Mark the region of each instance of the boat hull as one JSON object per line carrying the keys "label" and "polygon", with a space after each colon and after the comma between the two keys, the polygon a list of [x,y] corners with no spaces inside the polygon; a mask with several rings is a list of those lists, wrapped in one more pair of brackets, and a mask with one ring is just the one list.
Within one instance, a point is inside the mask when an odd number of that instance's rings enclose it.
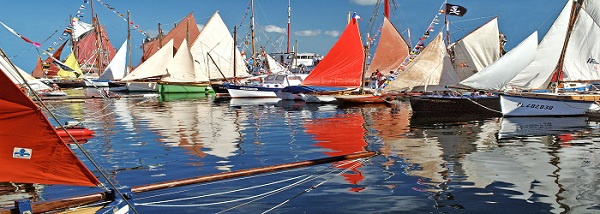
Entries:
{"label": "boat hull", "polygon": [[366,94],[364,95],[343,95],[335,96],[334,98],[339,102],[342,104],[361,104],[366,103],[364,104],[375,103],[386,103],[390,100],[394,99],[396,97],[391,96],[387,96],[375,95]]}
{"label": "boat hull", "polygon": [[156,82],[127,82],[126,85],[128,91],[131,92],[158,92],[158,83]]}
{"label": "boat hull", "polygon": [[280,91],[284,88],[267,87],[247,85],[241,85],[229,84],[225,86],[228,88],[229,96],[232,98],[277,98],[276,92]]}
{"label": "boat hull", "polygon": [[210,85],[214,92],[216,97],[228,97],[230,96],[228,90],[226,86],[225,86],[221,83],[211,83]]}
{"label": "boat hull", "polygon": [[589,99],[575,99],[570,95],[560,95],[538,94],[538,96],[534,95],[525,96],[517,95],[501,95],[500,104],[501,102],[502,115],[506,117],[519,116],[581,116],[586,114],[590,110],[598,109],[599,107],[593,100],[594,96]]}
{"label": "boat hull", "polygon": [[429,114],[443,114],[468,113],[477,113],[495,115],[500,115],[501,106],[500,105],[500,99],[498,96],[478,97],[467,97],[463,96],[459,97],[440,97],[425,95],[421,96],[416,96],[410,97],[410,103],[412,111],[415,112]]}
{"label": "boat hull", "polygon": [[157,88],[158,92],[162,94],[167,93],[204,93],[202,94],[208,93],[209,89],[209,85],[207,84],[202,84],[184,83],[180,84],[176,83],[167,83],[159,82]]}

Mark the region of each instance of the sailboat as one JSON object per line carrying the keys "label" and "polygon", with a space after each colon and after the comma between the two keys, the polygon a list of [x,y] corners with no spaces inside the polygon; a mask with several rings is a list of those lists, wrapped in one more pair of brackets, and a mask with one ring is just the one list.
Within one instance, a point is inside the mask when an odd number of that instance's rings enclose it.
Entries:
{"label": "sailboat", "polygon": [[[173,58],[173,46],[174,40],[170,40],[167,44],[145,61],[139,65],[130,73],[121,80],[126,82],[127,89],[131,92],[146,91],[152,91],[157,92],[158,90],[157,82],[162,76],[167,75],[167,67],[169,63]],[[153,81],[133,81],[135,80],[155,80]]]}
{"label": "sailboat", "polygon": [[[126,57],[127,59],[127,45],[129,41],[125,40],[122,45],[119,49],[114,57],[108,65],[102,74],[97,80],[86,81],[86,86],[109,87],[110,83],[119,81],[128,74],[127,62]],[[87,85],[88,83],[91,85]]]}
{"label": "sailboat", "polygon": [[194,61],[195,81],[210,84],[209,92],[212,91],[219,97],[228,95],[227,89],[222,87],[222,82],[235,81],[234,79],[248,77],[250,75],[240,52],[236,46],[236,42],[221,17],[217,10],[206,24],[195,41],[191,45],[190,50]]}
{"label": "sailboat", "polygon": [[[383,23],[382,24],[380,38],[372,60],[363,77],[371,76],[374,72],[379,71],[385,72],[389,71],[392,73],[397,72],[406,59],[409,55],[409,47],[405,40],[394,26],[389,19],[389,2],[385,1],[385,6]],[[351,104],[356,103],[382,103],[395,98],[393,95],[376,95],[372,93],[366,94],[365,83],[363,80],[360,94],[341,95],[335,96],[336,100],[341,103]]]}
{"label": "sailboat", "polygon": [[[156,38],[148,39],[143,45],[144,51],[140,60],[140,64],[135,68],[126,76],[122,80],[126,84],[128,92],[158,92],[158,87],[157,82],[162,74],[151,73],[149,74],[143,74],[143,71],[137,71],[141,65],[152,58],[156,54],[166,47],[180,47],[184,39],[188,41],[194,41],[198,36],[200,31],[199,30],[192,12],[185,17],[172,29],[165,35],[162,35],[162,31],[159,24],[159,34]],[[175,51],[171,50],[170,58],[172,58]],[[147,66],[143,66],[146,68],[140,70],[152,70]],[[157,63],[162,64],[166,62],[154,62],[149,64]],[[162,55],[155,58],[165,58]],[[166,43],[172,42],[170,46]],[[131,74],[135,72],[135,76]]]}
{"label": "sailboat", "polygon": [[[208,83],[197,83],[196,78],[193,59],[186,39],[184,39],[176,53],[171,59],[167,61],[166,74],[162,76],[158,82],[158,91],[160,94],[175,93],[206,93],[208,90]],[[162,47],[167,49],[168,47]]]}
{"label": "sailboat", "polygon": [[[596,12],[600,5],[599,1],[573,1],[569,0],[545,37],[537,52],[539,56],[534,59],[527,68],[518,75],[512,83],[521,89],[514,90],[508,90],[501,96],[502,114],[507,117],[514,116],[577,116],[584,115],[589,111],[597,111],[600,107],[597,102],[600,98],[600,94],[589,91],[577,91],[579,86],[589,87],[590,82],[600,80],[598,61],[600,54],[596,50],[600,49],[600,44],[596,38],[600,33],[600,28],[597,24],[600,20],[600,15]],[[523,79],[526,75],[532,78]],[[535,89],[542,89],[542,91],[535,91]]]}
{"label": "sailboat", "polygon": [[350,92],[358,89],[362,85],[363,68],[365,60],[365,53],[362,44],[357,19],[353,16],[338,40],[333,46],[328,53],[317,65],[300,85],[296,86],[287,86],[277,93],[277,97],[283,100],[302,100],[306,102],[312,102],[323,103],[336,101],[334,96]]}

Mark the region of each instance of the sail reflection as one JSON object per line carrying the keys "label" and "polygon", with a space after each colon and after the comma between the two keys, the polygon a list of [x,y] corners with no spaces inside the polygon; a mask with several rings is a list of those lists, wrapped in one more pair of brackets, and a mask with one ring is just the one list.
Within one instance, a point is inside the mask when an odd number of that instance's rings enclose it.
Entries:
{"label": "sail reflection", "polygon": [[[329,149],[330,151],[324,153],[329,156],[337,156],[355,153],[365,151],[366,143],[364,139],[365,131],[363,127],[363,118],[360,113],[352,112],[353,113],[341,114],[337,114],[333,117],[323,118],[317,118],[307,121],[304,125],[308,134],[312,134],[317,146]],[[336,168],[348,169],[352,170],[342,175],[350,184],[358,184],[364,179],[364,175],[359,170],[363,165],[359,162],[353,163],[350,161],[343,161],[336,163]],[[362,191],[363,188],[352,188],[351,191]]]}

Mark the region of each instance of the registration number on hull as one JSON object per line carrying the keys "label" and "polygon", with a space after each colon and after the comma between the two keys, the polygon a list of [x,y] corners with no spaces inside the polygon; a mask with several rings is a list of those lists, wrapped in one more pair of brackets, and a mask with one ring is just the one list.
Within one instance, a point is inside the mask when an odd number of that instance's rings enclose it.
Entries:
{"label": "registration number on hull", "polygon": [[554,106],[550,105],[533,104],[529,103],[529,104],[518,103],[517,106],[517,107],[528,108],[535,109],[548,110],[552,110]]}

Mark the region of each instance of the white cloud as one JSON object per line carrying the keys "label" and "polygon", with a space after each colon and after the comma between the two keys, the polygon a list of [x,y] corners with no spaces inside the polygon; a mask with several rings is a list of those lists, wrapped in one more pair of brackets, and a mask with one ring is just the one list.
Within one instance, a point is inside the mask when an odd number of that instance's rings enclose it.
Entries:
{"label": "white cloud", "polygon": [[341,34],[340,33],[339,31],[325,31],[324,34],[329,35],[333,37],[337,37]]}
{"label": "white cloud", "polygon": [[350,4],[351,3],[363,6],[368,6],[377,5],[375,4],[379,1],[377,0],[350,0]]}
{"label": "white cloud", "polygon": [[284,28],[279,27],[274,25],[268,25],[266,26],[265,27],[265,31],[266,31],[270,33],[274,32],[277,33],[286,34],[287,32],[288,31]]}
{"label": "white cloud", "polygon": [[294,35],[299,36],[316,36],[320,34],[321,32],[321,30],[305,30],[303,31],[298,31],[294,32]]}

